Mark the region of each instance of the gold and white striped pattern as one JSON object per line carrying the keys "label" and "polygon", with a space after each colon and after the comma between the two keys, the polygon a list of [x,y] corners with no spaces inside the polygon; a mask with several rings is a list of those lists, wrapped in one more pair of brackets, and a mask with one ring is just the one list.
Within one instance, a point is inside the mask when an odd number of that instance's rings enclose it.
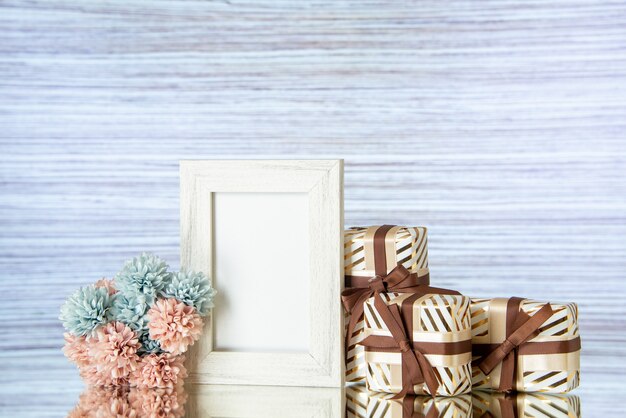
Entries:
{"label": "gold and white striped pattern", "polygon": [[[390,232],[396,235],[394,249],[390,253],[395,254],[395,262],[388,265],[388,272],[399,263],[411,271],[423,274],[428,271],[427,227],[396,227]],[[378,226],[371,227],[356,227],[346,230],[344,234],[344,270],[346,276],[364,276],[373,277],[375,274],[372,266],[374,262],[366,257],[365,240],[366,232],[369,237]],[[363,331],[364,325],[361,319],[357,324],[350,338],[348,345],[346,360],[346,382],[364,382],[366,373],[363,348],[357,344],[366,337]],[[347,316],[345,323],[346,331],[349,320]]]}
{"label": "gold and white striped pattern", "polygon": [[[388,271],[394,268],[398,263],[402,265],[412,272],[422,271],[428,267],[427,227],[407,227],[403,226],[394,228],[390,232],[395,234],[395,263],[389,263],[388,267]],[[366,242],[365,238],[367,233],[379,228],[379,226],[373,226],[371,227],[356,227],[346,230],[344,234],[344,270],[346,275],[371,277],[375,275],[372,266],[374,260],[366,260]]]}
{"label": "gold and white striped pattern", "polygon": [[362,385],[352,385],[346,387],[346,418],[367,418],[367,409],[370,392]]}
{"label": "gold and white striped pattern", "polygon": [[[518,393],[514,399],[514,405],[516,409],[518,417],[549,418],[577,418],[581,416],[580,400],[578,396],[560,394],[562,395],[537,393]],[[481,391],[474,391],[472,394],[473,411],[474,417],[480,417],[487,413],[496,418],[502,417],[500,406],[500,399],[504,399],[506,395],[500,393]]]}
{"label": "gold and white striped pattern", "polygon": [[[414,412],[425,416],[434,408],[436,408],[438,418],[468,418],[472,417],[472,400],[471,395],[467,394],[453,397],[439,397],[435,398],[428,396],[410,396],[414,404]],[[372,393],[369,398],[367,408],[367,418],[405,418],[403,415],[403,401],[407,398],[397,399],[392,399],[394,395],[382,393]]]}
{"label": "gold and white striped pattern", "polygon": [[[573,353],[542,355],[522,355],[518,356],[517,381],[518,391],[529,392],[562,393],[568,392],[577,387],[580,379],[579,351]],[[505,299],[471,299],[472,340],[473,344],[500,344],[504,338],[505,318],[500,314],[496,318],[490,308],[495,303],[505,303]],[[570,340],[579,336],[578,317],[578,309],[575,303],[550,303],[554,312],[550,319],[540,328],[540,334],[529,341],[534,342]],[[473,369],[472,381],[474,389],[493,389],[497,388],[499,381],[498,377],[501,370],[500,366],[496,367],[489,376],[485,376],[476,365]],[[525,299],[520,308],[531,316],[547,303]],[[479,357],[473,357],[476,362]]]}
{"label": "gold and white striped pattern", "polygon": [[[430,294],[417,299],[413,304],[413,341],[442,342],[450,342],[467,340],[471,337],[470,321],[469,298],[457,295],[448,295]],[[469,392],[471,388],[471,353],[455,355],[426,355],[433,366],[439,385],[436,396],[453,396]],[[398,393],[402,388],[402,376],[401,353],[365,352],[366,368],[366,382],[369,390],[390,393]],[[366,335],[391,336],[390,332],[375,308],[372,297],[364,305]],[[384,299],[386,303],[400,305],[412,294],[400,293],[387,293]],[[428,394],[428,388],[423,384],[414,386],[415,394]]]}

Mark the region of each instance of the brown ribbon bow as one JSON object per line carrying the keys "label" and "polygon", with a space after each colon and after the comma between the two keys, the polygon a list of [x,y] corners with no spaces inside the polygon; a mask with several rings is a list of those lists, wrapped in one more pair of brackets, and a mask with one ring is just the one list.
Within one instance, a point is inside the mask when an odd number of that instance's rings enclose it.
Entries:
{"label": "brown ribbon bow", "polygon": [[[374,297],[374,305],[378,313],[390,332],[397,348],[399,348],[402,358],[402,381],[403,387],[401,392],[395,395],[393,399],[398,399],[408,394],[414,394],[414,386],[425,383],[428,388],[431,395],[436,396],[439,383],[433,368],[428,360],[422,352],[413,348],[412,338],[412,330],[408,330],[403,320],[398,306],[394,304],[388,305],[382,298],[379,291],[382,287],[382,279],[378,278],[373,281],[376,291]],[[361,343],[368,348],[377,348],[388,349],[387,338],[376,336],[369,336]]]}
{"label": "brown ribbon bow", "polygon": [[531,316],[521,310],[521,306],[522,298],[513,297],[508,300],[506,311],[506,332],[507,338],[480,361],[478,366],[485,375],[489,375],[498,364],[502,363],[501,371],[500,384],[498,390],[504,392],[509,392],[515,389],[516,379],[515,380],[518,352],[519,348],[528,341],[538,335],[540,327],[554,314],[550,304],[546,304],[533,315]]}
{"label": "brown ribbon bow", "polygon": [[[402,352],[403,388],[402,392],[393,398],[399,398],[408,393],[413,393],[414,385],[426,383],[430,392],[434,396],[439,385],[432,367],[424,355],[420,351],[413,348],[412,338],[412,330],[407,330],[397,305],[389,306],[384,302],[380,294],[385,292],[414,293],[416,297],[434,293],[443,294],[460,294],[455,291],[430,287],[428,275],[420,276],[410,271],[399,263],[387,274],[386,249],[385,242],[386,236],[393,225],[383,225],[376,230],[373,237],[374,263],[376,276],[365,280],[352,276],[349,285],[354,286],[342,291],[342,302],[345,309],[351,316],[347,329],[345,347],[347,352],[351,338],[357,323],[363,316],[365,301],[373,296],[375,306],[393,336],[393,343]],[[373,336],[368,338],[373,349],[381,340]],[[378,348],[390,348],[387,346]]]}

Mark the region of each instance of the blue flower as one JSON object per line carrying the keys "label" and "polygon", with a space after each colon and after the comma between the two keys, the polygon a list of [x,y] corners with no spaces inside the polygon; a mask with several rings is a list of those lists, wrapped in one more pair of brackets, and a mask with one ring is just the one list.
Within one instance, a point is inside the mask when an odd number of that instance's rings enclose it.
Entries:
{"label": "blue flower", "polygon": [[140,294],[136,295],[128,295],[119,293],[112,304],[111,313],[113,318],[126,324],[135,331],[147,330],[148,320],[147,313],[149,306],[145,296]]}
{"label": "blue flower", "polygon": [[190,306],[193,306],[201,316],[205,316],[213,306],[213,299],[217,291],[211,287],[210,281],[203,273],[197,272],[190,272],[183,271],[173,274],[171,280],[166,285],[162,292],[165,297],[174,298]]}
{"label": "blue flower", "polygon": [[90,334],[97,326],[105,324],[111,320],[111,314],[110,309],[114,296],[110,296],[106,288],[98,288],[92,285],[86,287],[82,287],[71,296],[66,301],[61,308],[61,313],[59,317],[67,331],[76,336],[84,336]]}
{"label": "blue flower", "polygon": [[170,279],[171,275],[167,270],[169,267],[165,262],[155,255],[148,253],[142,253],[141,255],[128,261],[120,272],[116,275],[115,280],[116,286],[120,292],[128,296],[135,295],[143,295],[150,306],[153,303],[157,295],[164,287]]}
{"label": "blue flower", "polygon": [[143,354],[153,354],[151,353],[159,354],[165,352],[161,348],[159,342],[155,340],[150,339],[148,331],[139,334],[139,342],[141,343],[141,347],[138,350],[138,354],[142,355]]}

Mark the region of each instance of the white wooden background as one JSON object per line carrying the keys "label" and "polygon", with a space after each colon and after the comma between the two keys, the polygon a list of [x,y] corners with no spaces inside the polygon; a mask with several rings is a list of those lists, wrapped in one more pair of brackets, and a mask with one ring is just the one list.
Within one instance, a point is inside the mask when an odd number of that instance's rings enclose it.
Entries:
{"label": "white wooden background", "polygon": [[388,222],[429,226],[432,282],[478,296],[515,295],[579,302],[584,349],[583,408],[608,414],[615,384],[624,385],[626,347],[626,2],[609,0],[388,1],[376,0],[134,0],[0,0],[0,405],[0,410],[17,415],[59,416],[70,407],[81,386],[74,369],[61,356],[62,330],[57,317],[62,299],[78,286],[114,273],[124,260],[143,250],[154,251],[178,266],[178,160],[184,158],[341,157],[346,159],[345,190],[346,226]]}

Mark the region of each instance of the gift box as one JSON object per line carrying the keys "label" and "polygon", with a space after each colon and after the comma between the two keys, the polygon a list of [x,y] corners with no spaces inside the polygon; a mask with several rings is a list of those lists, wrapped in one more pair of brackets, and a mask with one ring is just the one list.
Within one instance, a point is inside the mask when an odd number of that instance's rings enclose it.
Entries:
{"label": "gift box", "polygon": [[474,417],[504,418],[528,417],[563,418],[577,418],[581,416],[580,399],[574,395],[565,395],[530,393],[515,393],[509,394],[481,391],[474,391],[472,394],[472,405]]}
{"label": "gift box", "polygon": [[[397,291],[401,291],[412,286],[425,284],[429,284],[428,267],[427,229],[423,227],[411,227],[384,225],[383,226],[357,227],[346,230],[344,236],[344,256],[345,288],[350,289],[362,289],[360,294],[361,298],[355,297],[351,299],[351,306],[345,306],[349,313],[353,307],[361,304],[371,295],[366,292],[369,287],[369,279],[377,275],[383,277],[387,276],[396,266],[400,265],[408,271],[409,275],[401,286],[393,286]],[[357,344],[365,338],[362,312],[351,315],[346,313],[345,321],[346,331],[346,381],[351,382],[364,381],[365,375],[364,350]]]}
{"label": "gift box", "polygon": [[[366,367],[366,383],[369,390],[397,394],[401,396],[408,394],[439,396],[454,396],[471,391],[471,368],[472,350],[471,343],[470,298],[456,294],[383,293],[378,292],[364,304],[366,337],[360,344],[364,347]],[[375,285],[381,285],[378,279]]]}
{"label": "gift box", "polygon": [[413,418],[417,417],[432,418],[468,418],[472,417],[472,397],[468,394],[451,397],[438,397],[407,395],[399,399],[394,398],[391,394],[378,393],[370,395],[367,406],[367,417],[386,418]]}
{"label": "gift box", "polygon": [[367,417],[367,408],[370,392],[363,385],[353,384],[346,387],[346,418],[363,418]]}
{"label": "gift box", "polygon": [[578,307],[573,303],[548,303],[519,298],[497,298],[493,299],[472,299],[471,310],[473,357],[473,389],[488,389],[503,392],[511,391],[561,393],[567,392],[577,387],[579,383],[581,345],[577,317]]}

